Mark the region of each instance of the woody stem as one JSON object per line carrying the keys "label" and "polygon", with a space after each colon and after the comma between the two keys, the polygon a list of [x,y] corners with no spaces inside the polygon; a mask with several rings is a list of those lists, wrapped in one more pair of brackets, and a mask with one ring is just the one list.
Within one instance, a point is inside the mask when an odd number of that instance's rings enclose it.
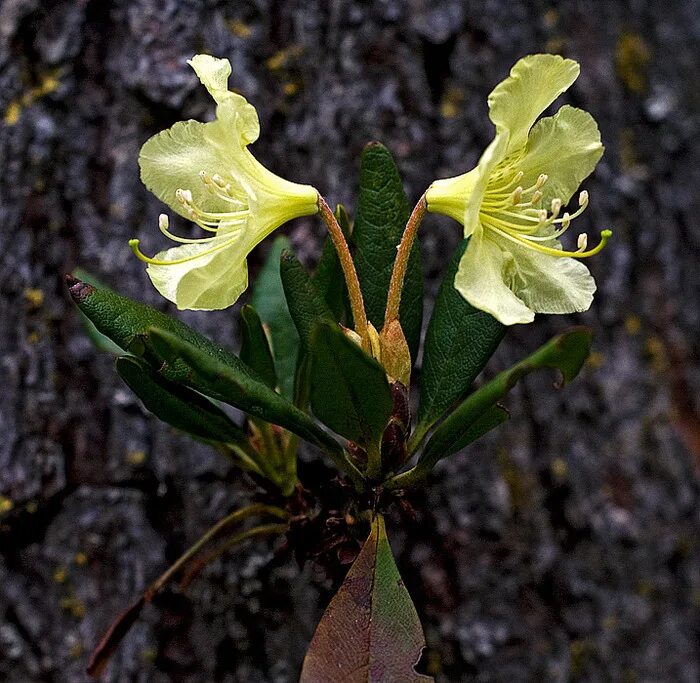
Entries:
{"label": "woody stem", "polygon": [[427,202],[424,193],[414,208],[408,220],[400,243],[398,248],[389,286],[384,322],[384,327],[394,320],[399,318],[399,313],[403,284],[412,248],[419,227],[427,210]]}
{"label": "woody stem", "polygon": [[359,281],[353,260],[347,242],[340,226],[328,204],[323,197],[319,195],[318,203],[320,214],[326,225],[336,250],[345,279],[354,322],[355,330],[364,341],[368,338],[368,327],[364,303]]}

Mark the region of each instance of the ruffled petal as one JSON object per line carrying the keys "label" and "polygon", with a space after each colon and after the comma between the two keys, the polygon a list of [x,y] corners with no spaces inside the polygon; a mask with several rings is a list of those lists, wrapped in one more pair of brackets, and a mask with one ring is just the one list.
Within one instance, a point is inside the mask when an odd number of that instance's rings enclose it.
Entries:
{"label": "ruffled petal", "polygon": [[580,67],[575,61],[551,54],[537,54],[522,58],[511,69],[509,77],[496,86],[488,97],[489,115],[498,131],[505,130],[510,134],[509,152],[515,151],[524,146],[529,132],[535,121],[550,104],[572,84],[579,75]]}
{"label": "ruffled petal", "polygon": [[[153,284],[162,296],[176,304],[179,309],[200,310],[216,310],[225,308],[233,304],[247,288],[248,280],[248,272],[246,260],[247,252],[238,249],[236,244],[232,243],[221,249],[183,263],[164,266],[150,264],[146,270]],[[212,247],[212,243],[196,243],[171,248],[156,255],[157,260],[175,260],[205,252]]]}
{"label": "ruffled petal", "polygon": [[[508,282],[515,295],[526,304],[528,308],[538,313],[562,314],[587,311],[590,307],[596,287],[595,282],[587,268],[581,261],[573,258],[553,256],[538,252],[524,245],[517,244],[498,235],[490,234],[489,239],[502,250],[510,253],[511,259],[508,265]],[[553,241],[546,246],[560,247],[557,242]]]}
{"label": "ruffled petal", "polygon": [[[226,59],[222,59],[203,54],[197,54],[188,62],[218,105],[229,103],[224,113],[228,124],[232,125],[237,135],[237,143],[243,146],[253,143],[259,137],[260,129],[258,116],[254,107],[242,96],[229,90],[228,83],[231,72],[230,62]],[[222,118],[221,113],[217,108],[217,118]]]}
{"label": "ruffled petal", "polygon": [[490,314],[505,325],[533,322],[534,314],[511,290],[506,282],[510,268],[511,257],[485,235],[482,228],[478,227],[474,232],[459,265],[454,284],[458,292],[473,306]]}
{"label": "ruffled petal", "polygon": [[176,199],[175,193],[179,189],[186,189],[192,192],[194,203],[213,212],[223,212],[231,210],[228,202],[212,194],[202,181],[199,174],[203,170],[211,174],[220,173],[229,166],[225,147],[211,144],[207,134],[214,123],[205,123],[190,120],[176,123],[170,128],[152,137],[142,146],[139,158],[142,181],[147,188],[174,211],[188,218],[188,213]]}
{"label": "ruffled petal", "polygon": [[522,161],[518,165],[518,169],[524,173],[521,186],[528,187],[534,184],[539,174],[546,173],[549,177],[547,182],[541,189],[543,196],[543,205],[547,206],[553,198],[558,197],[566,204],[586,177],[593,171],[604,151],[597,125],[591,114],[565,104],[554,116],[541,119],[533,127],[528,138]]}

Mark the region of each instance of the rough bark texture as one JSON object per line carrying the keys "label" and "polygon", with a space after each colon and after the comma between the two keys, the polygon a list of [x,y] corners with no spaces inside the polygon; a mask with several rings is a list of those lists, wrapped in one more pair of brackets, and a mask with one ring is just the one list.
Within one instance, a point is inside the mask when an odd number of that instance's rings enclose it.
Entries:
{"label": "rough bark texture", "polygon": [[[93,351],[66,296],[60,275],[82,265],[119,291],[165,308],[126,244],[137,235],[148,253],[162,244],[155,225],[162,207],[139,183],[136,154],[147,137],[180,119],[212,116],[212,105],[184,60],[200,50],[231,58],[234,84],[258,107],[264,132],[254,152],[281,175],[319,186],[328,199],[354,205],[359,151],[368,140],[379,139],[394,151],[414,201],[432,179],[469,169],[493,133],[486,115],[486,95],[521,54],[558,50],[581,61],[582,76],[566,98],[596,116],[608,151],[587,186],[593,199],[585,227],[615,229],[614,241],[591,265],[600,285],[594,309],[579,318],[595,330],[595,354],[581,378],[561,392],[551,389],[551,376],[531,376],[510,396],[511,422],[438,470],[415,525],[389,526],[399,565],[424,622],[429,648],[425,665],[441,681],[699,681],[699,627],[700,298],[698,5],[696,0],[595,2],[304,0],[3,0],[0,7],[0,254],[2,385],[0,414],[0,679],[7,681],[83,681],[87,654],[114,615],[211,523],[249,495],[217,454],[154,422],[120,382],[108,358]],[[185,596],[172,594],[144,614],[107,670],[108,681],[293,681],[331,587],[291,564],[272,563],[270,545],[261,543],[207,569]],[[457,224],[430,217],[421,229],[429,294],[434,295],[448,256],[460,238]],[[551,316],[512,330],[490,366],[491,372],[517,359],[572,320]],[[234,314],[182,314],[182,318],[226,344],[236,344]],[[300,258],[311,264],[321,248],[321,223],[303,219],[289,231]],[[250,261],[254,272],[266,249],[260,248]]]}

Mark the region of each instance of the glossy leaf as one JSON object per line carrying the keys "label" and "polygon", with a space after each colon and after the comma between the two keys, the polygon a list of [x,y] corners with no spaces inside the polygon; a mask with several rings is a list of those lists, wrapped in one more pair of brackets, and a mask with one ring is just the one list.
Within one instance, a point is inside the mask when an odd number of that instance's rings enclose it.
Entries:
{"label": "glossy leaf", "polygon": [[278,385],[284,396],[291,399],[293,395],[294,378],[299,347],[299,340],[297,332],[289,312],[280,277],[280,257],[283,250],[289,248],[289,241],[285,236],[279,236],[274,240],[269,254],[253,285],[252,304],[269,332],[275,364]]}
{"label": "glossy leaf", "polygon": [[266,385],[255,373],[241,362],[235,367],[222,361],[179,336],[152,326],[148,332],[149,341],[164,362],[163,373],[167,373],[169,368],[175,366],[183,368],[182,382],[207,395],[227,403],[255,417],[281,426],[311,442],[335,451],[341,449],[336,441],[322,430],[304,413],[298,409],[289,401]]}
{"label": "glossy leaf", "polygon": [[391,415],[393,400],[384,369],[378,362],[363,351],[360,346],[346,336],[335,323],[320,322],[315,325],[310,338],[311,363],[310,372],[310,399],[312,410],[318,418],[337,433],[354,442],[361,444],[378,443],[379,438]]}
{"label": "glossy leaf", "polygon": [[281,279],[289,311],[298,333],[302,349],[306,351],[309,345],[311,332],[316,322],[323,319],[333,323],[334,319],[333,314],[323,298],[316,290],[307,272],[291,250],[284,250],[281,255],[280,268]]}
{"label": "glossy leaf", "polygon": [[259,316],[251,305],[244,305],[241,309],[241,318],[242,340],[240,355],[241,360],[254,370],[268,386],[275,389],[277,382],[274,361],[267,336]]}
{"label": "glossy leaf", "polygon": [[369,537],[347,575],[345,580],[327,608],[315,632],[304,662],[300,683],[429,683],[433,678],[416,673],[415,668],[425,644],[423,632],[417,613],[398,571],[387,537],[383,518],[379,515],[374,520]]}
{"label": "glossy leaf", "polygon": [[429,470],[441,459],[457,451],[472,440],[478,437],[503,420],[496,414],[497,402],[503,398],[523,376],[535,370],[543,368],[555,368],[561,372],[564,384],[570,381],[578,374],[590,352],[591,338],[590,330],[583,328],[577,328],[555,337],[528,357],[507,370],[502,372],[470,396],[438,426],[426,446],[417,466],[421,470]]}
{"label": "glossy leaf", "polygon": [[416,429],[410,443],[414,446],[419,443],[433,424],[444,415],[446,411],[465,395],[498,346],[505,333],[506,328],[488,314],[472,307],[454,288],[454,278],[462,255],[469,241],[464,239],[454,255],[440,288],[426,334],[420,384],[420,398]]}
{"label": "glossy leaf", "polygon": [[[332,239],[328,236],[325,241],[321,256],[316,269],[311,279],[315,290],[324,298],[336,321],[342,321],[345,317],[348,307],[347,288],[338,256]],[[352,222],[343,205],[337,204],[334,214],[347,240],[351,241]]]}
{"label": "glossy leaf", "polygon": [[[379,143],[375,142],[367,145],[362,154],[357,214],[354,227],[354,241],[356,245],[355,261],[365,302],[367,316],[378,330],[383,325],[388,289],[396,256],[396,249],[401,239],[409,214],[409,206],[397,167],[389,151]],[[419,244],[417,239],[412,250],[405,278],[400,310],[400,320],[413,360],[417,355],[420,338],[423,309],[423,283]]]}
{"label": "glossy leaf", "polygon": [[198,438],[205,440],[237,444],[247,444],[247,437],[244,431],[229,419],[226,414],[206,397],[186,387],[169,382],[144,362],[133,357],[121,357],[116,360],[117,372],[150,412],[163,421]]}

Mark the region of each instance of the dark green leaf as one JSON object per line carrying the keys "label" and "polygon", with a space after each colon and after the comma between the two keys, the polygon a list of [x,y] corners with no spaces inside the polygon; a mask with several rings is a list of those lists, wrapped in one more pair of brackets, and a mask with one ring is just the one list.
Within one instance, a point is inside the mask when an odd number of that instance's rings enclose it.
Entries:
{"label": "dark green leaf", "polygon": [[468,443],[474,436],[478,437],[497,423],[499,419],[494,411],[497,404],[524,375],[541,368],[557,368],[562,373],[563,383],[571,381],[579,372],[590,352],[591,332],[584,328],[577,328],[554,338],[531,355],[511,368],[502,372],[470,396],[438,426],[425,448],[417,467],[422,471],[428,471],[442,458],[455,452]]}
{"label": "dark green leaf", "polygon": [[242,341],[240,354],[241,360],[254,370],[268,386],[274,389],[277,384],[275,367],[267,336],[259,316],[253,307],[249,305],[244,305],[241,310],[242,336]]}
{"label": "dark green leaf", "polygon": [[315,424],[310,418],[282,396],[270,388],[251,370],[240,361],[238,368],[226,363],[179,336],[152,326],[148,331],[149,340],[164,363],[163,373],[167,374],[168,368],[174,365],[183,365],[186,371],[182,377],[182,382],[207,395],[227,403],[255,417],[281,426],[315,444],[337,452],[340,448],[336,441]]}
{"label": "dark green leaf", "polygon": [[204,440],[238,444],[247,444],[247,437],[244,431],[232,422],[224,412],[209,400],[200,394],[185,387],[167,381],[144,362],[133,357],[121,357],[116,360],[117,372],[150,412],[163,421],[194,436]]}
{"label": "dark green leaf", "polygon": [[[152,326],[160,328],[186,341],[223,364],[231,366],[237,372],[247,368],[238,357],[217,345],[182,322],[150,307],[122,296],[110,290],[93,286],[71,276],[66,277],[71,296],[79,308],[91,321],[99,332],[106,336],[124,350],[142,358],[157,368],[161,363],[161,359],[152,347],[146,331]],[[164,369],[162,373],[165,378],[175,383],[184,382],[189,372],[188,365],[176,362]]]}
{"label": "dark green leaf", "polygon": [[[332,239],[329,235],[325,241],[322,253],[315,272],[311,279],[314,287],[319,294],[324,298],[336,321],[342,321],[348,310],[347,289],[341,265]],[[344,207],[338,203],[334,214],[347,240],[350,241],[352,229],[351,220]]]}
{"label": "dark green leaf", "polygon": [[302,348],[307,351],[312,329],[317,320],[324,319],[334,323],[334,317],[324,299],[318,294],[305,269],[293,253],[289,250],[284,250],[281,255],[280,269],[281,279],[289,310],[299,336]]}
{"label": "dark green leaf", "polygon": [[417,613],[398,571],[386,533],[383,518],[379,514],[373,522],[370,535],[339,589],[326,610],[317,628],[304,661],[300,683],[429,683],[433,678],[416,673],[415,667],[425,646],[425,640]]}
{"label": "dark green leaf", "polygon": [[[365,302],[367,316],[377,329],[381,328],[384,318],[388,290],[397,250],[409,215],[409,208],[399,172],[389,151],[378,142],[367,144],[362,155],[357,213],[354,228],[354,241],[356,245],[355,261]],[[405,278],[400,309],[400,321],[414,361],[417,355],[420,338],[423,308],[423,285],[419,244],[417,239],[412,250]]]}
{"label": "dark green leaf", "polygon": [[287,306],[280,275],[280,255],[283,250],[289,248],[289,242],[286,237],[280,236],[275,239],[265,263],[253,285],[252,304],[269,331],[275,363],[278,385],[284,396],[292,399],[293,393],[294,378],[299,346],[299,339]]}
{"label": "dark green leaf", "polygon": [[[95,347],[100,351],[106,352],[118,355],[122,353],[123,349],[113,342],[110,338],[99,332],[91,320],[81,311],[78,312],[86,334]],[[78,268],[73,271],[74,277],[94,286],[99,288],[108,289],[100,280],[83,269]]]}
{"label": "dark green leaf", "polygon": [[468,241],[464,240],[456,251],[440,288],[426,334],[420,384],[420,399],[416,429],[411,441],[415,446],[419,443],[430,428],[456,401],[463,397],[494,352],[504,335],[505,327],[491,316],[471,306],[454,288],[454,277]]}
{"label": "dark green leaf", "polygon": [[387,423],[393,407],[393,400],[384,369],[343,333],[336,324],[321,323],[316,324],[311,335],[310,401],[313,412],[318,418],[337,433],[354,442],[362,444],[378,443],[378,439]]}

